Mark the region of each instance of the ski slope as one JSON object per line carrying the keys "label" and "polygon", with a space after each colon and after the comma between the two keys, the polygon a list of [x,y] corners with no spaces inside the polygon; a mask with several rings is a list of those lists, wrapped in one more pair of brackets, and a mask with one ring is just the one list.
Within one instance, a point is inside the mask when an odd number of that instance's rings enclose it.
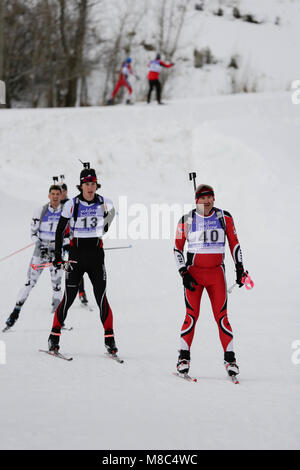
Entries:
{"label": "ski slope", "polygon": [[[82,309],[76,298],[66,322],[74,331],[63,331],[60,350],[75,357],[70,363],[41,354],[37,349],[45,348],[52,323],[49,273],[45,272],[23,308],[14,329],[0,336],[6,348],[6,364],[0,364],[0,449],[299,449],[300,435],[299,420],[300,366],[292,362],[292,342],[300,338],[300,327],[298,287],[299,231],[298,205],[299,183],[299,107],[292,104],[289,93],[227,96],[169,102],[164,106],[139,104],[106,108],[17,110],[0,110],[0,160],[2,229],[0,258],[30,243],[30,220],[34,209],[46,201],[52,175],[66,174],[70,197],[75,195],[82,161],[90,161],[97,171],[102,187],[100,192],[113,200],[118,210],[114,233],[127,221],[128,231],[105,241],[105,247],[132,243],[132,249],[106,252],[108,279],[108,297],[113,310],[116,339],[124,364],[118,364],[104,356],[103,332],[90,284],[86,278],[87,295],[94,312]],[[252,292],[236,288],[230,296],[228,307],[240,372],[240,386],[233,385],[225,375],[223,355],[207,294],[203,296],[192,352],[191,373],[199,383],[189,383],[174,377],[180,331],[185,312],[182,288],[173,257],[173,232],[177,220],[170,221],[170,238],[156,240],[148,238],[152,204],[185,205],[193,202],[193,190],[188,178],[188,171],[197,171],[197,181],[214,185],[217,206],[232,212],[243,252],[244,264],[256,282]],[[14,305],[17,293],[24,282],[31,253],[30,248],[0,263],[1,301],[0,320],[2,328]],[[228,286],[234,282],[234,266],[228,251],[226,258]],[[142,223],[142,238],[137,237],[138,220]],[[120,197],[127,197],[128,213],[124,212],[124,205]]]}

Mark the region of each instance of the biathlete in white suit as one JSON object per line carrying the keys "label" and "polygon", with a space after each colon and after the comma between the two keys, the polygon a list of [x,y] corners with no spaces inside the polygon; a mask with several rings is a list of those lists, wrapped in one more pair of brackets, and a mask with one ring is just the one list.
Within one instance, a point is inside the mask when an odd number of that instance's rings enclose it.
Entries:
{"label": "biathlete in white suit", "polygon": [[[15,306],[12,312],[6,322],[6,329],[11,328],[19,317],[20,311],[31,291],[36,284],[44,269],[33,269],[32,265],[38,265],[46,262],[50,262],[54,259],[55,239],[56,230],[62,209],[61,202],[61,188],[58,184],[50,186],[48,197],[50,202],[39,208],[33,216],[31,223],[31,237],[35,245],[34,251],[30,263],[27,274],[27,278],[24,286],[19,292]],[[52,301],[53,311],[57,308],[61,300],[61,287],[62,271],[50,265],[50,272],[53,295]],[[68,244],[70,240],[64,239],[64,245]]]}
{"label": "biathlete in white suit", "polygon": [[65,203],[62,214],[57,227],[55,245],[55,259],[53,264],[59,268],[62,264],[62,247],[65,230],[70,227],[70,245],[69,260],[74,261],[66,275],[65,294],[55,313],[52,329],[48,341],[49,351],[57,352],[59,348],[59,342],[61,331],[69,309],[73,303],[78,291],[79,285],[83,275],[87,273],[93,286],[94,295],[100,311],[100,318],[103,325],[105,346],[110,354],[115,354],[117,350],[114,337],[113,322],[113,315],[106,296],[106,275],[102,235],[107,232],[115,214],[115,210],[111,201],[95,193],[100,186],[97,181],[95,170],[90,168],[88,163],[88,167],[82,170],[80,176],[79,195]]}

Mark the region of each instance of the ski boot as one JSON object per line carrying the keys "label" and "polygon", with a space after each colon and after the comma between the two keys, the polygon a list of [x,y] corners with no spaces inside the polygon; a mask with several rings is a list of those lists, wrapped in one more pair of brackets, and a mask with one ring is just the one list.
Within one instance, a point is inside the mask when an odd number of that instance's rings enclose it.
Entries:
{"label": "ski boot", "polygon": [[54,353],[58,352],[60,347],[59,344],[59,340],[60,336],[59,334],[55,334],[51,333],[48,339],[48,350],[54,352]]}
{"label": "ski boot", "polygon": [[190,351],[188,350],[180,350],[177,364],[177,371],[179,374],[186,375],[188,374],[190,365]]}
{"label": "ski boot", "polygon": [[114,99],[110,98],[106,101],[106,106],[114,105],[113,104],[113,100]]}
{"label": "ski boot", "polygon": [[87,306],[88,302],[85,291],[81,291],[83,292],[79,292],[79,297],[80,301],[83,306]]}
{"label": "ski boot", "polygon": [[16,305],[13,311],[8,318],[6,322],[6,326],[3,330],[3,332],[6,331],[12,327],[15,323],[19,317],[19,315],[21,307],[17,306]]}
{"label": "ski boot", "polygon": [[117,349],[114,337],[114,333],[113,330],[106,330],[104,336],[105,344],[108,354],[113,355],[115,355],[118,351],[118,347]]}
{"label": "ski boot", "polygon": [[127,99],[126,101],[126,105],[132,105],[133,104],[130,99]]}
{"label": "ski boot", "polygon": [[235,355],[234,352],[225,352],[224,357],[224,364],[227,372],[230,377],[234,377],[239,374],[239,368],[237,364],[236,363]]}

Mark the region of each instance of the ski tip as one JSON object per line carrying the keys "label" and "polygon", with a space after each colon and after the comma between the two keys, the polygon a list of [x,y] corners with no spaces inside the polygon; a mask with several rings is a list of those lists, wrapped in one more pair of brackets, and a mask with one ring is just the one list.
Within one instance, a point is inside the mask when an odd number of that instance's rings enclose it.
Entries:
{"label": "ski tip", "polygon": [[236,376],[230,376],[230,378],[233,384],[239,384],[240,383],[238,379],[237,380]]}
{"label": "ski tip", "polygon": [[62,359],[68,361],[72,361],[73,359],[73,357],[64,355],[59,352],[53,352],[48,350],[40,349],[37,351],[44,353],[48,354],[48,355]]}
{"label": "ski tip", "polygon": [[173,372],[173,376],[174,375],[183,379],[187,381],[196,383],[198,381],[197,378],[189,376],[188,374],[181,374],[177,372]]}
{"label": "ski tip", "polygon": [[105,352],[105,356],[108,358],[110,358],[121,364],[125,363],[124,362],[124,360],[120,358],[117,354],[111,354],[107,352]]}

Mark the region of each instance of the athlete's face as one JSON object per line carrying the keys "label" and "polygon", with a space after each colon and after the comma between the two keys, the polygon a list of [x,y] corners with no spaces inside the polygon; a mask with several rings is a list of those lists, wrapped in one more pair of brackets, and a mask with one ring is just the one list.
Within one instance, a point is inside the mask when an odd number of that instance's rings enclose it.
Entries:
{"label": "athlete's face", "polygon": [[97,183],[95,182],[85,182],[87,183],[82,183],[82,193],[85,200],[89,201],[93,200],[97,189]]}
{"label": "athlete's face", "polygon": [[207,216],[213,208],[215,199],[214,196],[210,195],[203,195],[205,196],[200,196],[196,201],[197,208],[197,212],[203,215]]}
{"label": "athlete's face", "polygon": [[62,190],[62,200],[66,199],[67,197],[67,190],[63,189]]}
{"label": "athlete's face", "polygon": [[59,206],[61,199],[61,191],[57,190],[51,190],[48,196],[49,198],[51,207],[56,208]]}

